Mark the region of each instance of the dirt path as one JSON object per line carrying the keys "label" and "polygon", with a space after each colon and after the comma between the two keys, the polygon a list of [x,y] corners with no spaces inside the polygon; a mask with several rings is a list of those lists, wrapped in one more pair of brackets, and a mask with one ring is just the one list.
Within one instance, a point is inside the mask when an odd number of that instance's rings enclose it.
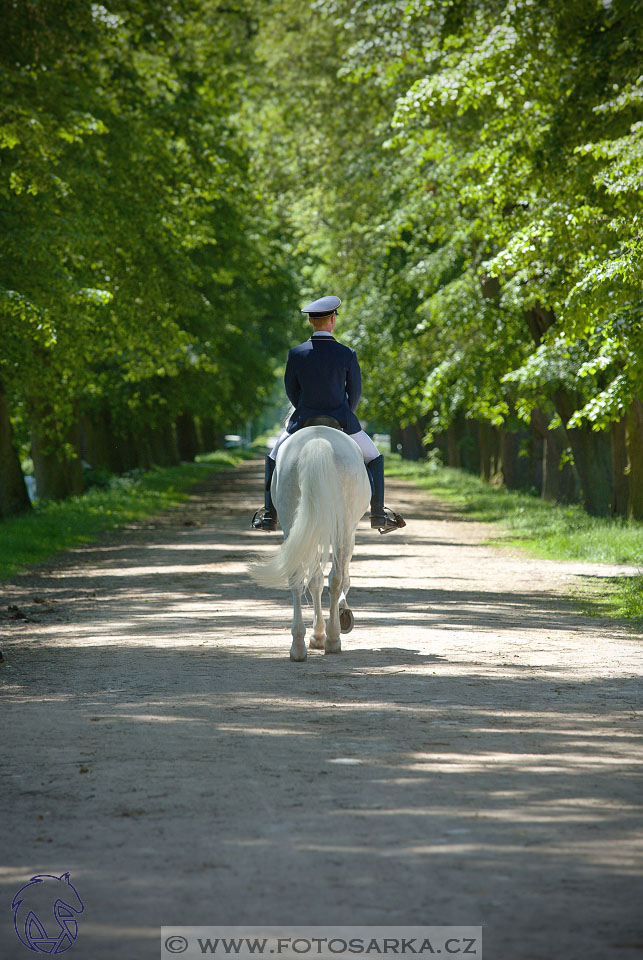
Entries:
{"label": "dirt path", "polygon": [[583,618],[563,592],[579,572],[609,572],[602,568],[524,559],[482,544],[490,528],[460,519],[408,484],[389,483],[389,499],[409,520],[406,530],[381,538],[362,523],[353,564],[351,598],[357,621],[340,657],[312,651],[304,665],[288,661],[290,597],[256,589],[243,574],[247,556],[279,543],[279,537],[248,530],[248,516],[261,499],[259,463],[216,475],[186,507],[85,549],[77,550],[1,589],[1,610],[14,603],[30,620],[2,620],[4,698],[2,910],[0,957],[10,960],[33,956],[15,937],[10,906],[14,893],[33,875],[69,872],[86,906],[70,956],[78,960],[144,960],[160,956],[160,924],[483,924],[485,960],[626,960],[643,956],[641,813],[641,640],[616,623]]}

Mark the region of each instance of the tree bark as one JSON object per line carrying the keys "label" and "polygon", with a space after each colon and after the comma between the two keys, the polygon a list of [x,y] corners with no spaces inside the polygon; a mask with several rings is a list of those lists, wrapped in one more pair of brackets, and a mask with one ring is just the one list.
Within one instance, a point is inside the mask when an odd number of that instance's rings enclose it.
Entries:
{"label": "tree bark", "polygon": [[[77,420],[69,429],[64,438],[64,444],[59,441],[48,438],[36,427],[32,432],[32,453],[38,498],[59,500],[82,493],[82,468],[80,456],[80,424]],[[70,457],[65,449],[65,445],[71,446],[74,452]]]}
{"label": "tree bark", "polygon": [[479,421],[478,423],[480,454],[480,465],[479,474],[484,480],[489,481],[492,475],[493,445],[493,434],[492,427],[487,421]]}
{"label": "tree bark", "polygon": [[96,412],[86,413],[81,418],[81,447],[83,458],[95,469],[102,469],[115,473],[119,473],[123,471],[122,461],[112,429],[110,413],[106,408]]}
{"label": "tree bark", "polygon": [[[552,400],[561,420],[569,443],[572,449],[575,465],[580,482],[582,502],[587,512],[593,515],[605,516],[610,514],[613,491],[612,469],[608,436],[603,432],[595,432],[585,426],[571,429],[566,426],[574,413],[581,406],[580,399],[561,386],[552,393]],[[535,343],[539,345],[544,334],[555,322],[555,316],[553,312],[537,305],[525,313],[525,319]]]}
{"label": "tree bark", "polygon": [[149,435],[152,461],[156,464],[162,466],[177,465],[180,461],[176,441],[173,428],[173,423],[168,423],[152,430]]}
{"label": "tree bark", "polygon": [[612,515],[627,517],[629,497],[629,490],[628,461],[626,439],[626,421],[624,417],[622,419],[611,424],[611,450],[612,470],[614,482],[614,488],[612,506]]}
{"label": "tree bark", "polygon": [[176,420],[177,444],[179,457],[181,461],[193,462],[199,451],[199,443],[195,420],[191,414],[184,413],[179,415]]}
{"label": "tree bark", "polygon": [[0,380],[0,518],[7,518],[30,510],[31,506],[18,454],[13,443],[13,436],[6,393]]}
{"label": "tree bark", "polygon": [[552,436],[546,435],[543,439],[542,474],[542,481],[541,498],[546,501],[558,502],[560,498],[559,494],[560,482],[560,463],[562,452],[559,446]]}
{"label": "tree bark", "polygon": [[549,419],[542,411],[534,410],[531,416],[532,429],[542,446],[538,460],[538,470],[536,474],[536,485],[540,490],[542,499],[553,502],[577,502],[578,477],[574,466],[566,462],[562,467],[560,463],[567,439],[565,432],[560,426],[553,430],[549,430]]}
{"label": "tree bark", "polygon": [[221,448],[223,445],[223,437],[219,443],[219,438],[216,432],[214,421],[210,418],[202,419],[200,425],[201,428],[202,452],[209,453]]}
{"label": "tree bark", "polygon": [[425,449],[423,441],[424,427],[420,422],[416,422],[403,427],[396,426],[391,428],[390,432],[391,436],[391,451],[400,453],[402,458],[410,460],[421,460],[425,454]]}
{"label": "tree bark", "polygon": [[462,468],[472,473],[478,473],[480,464],[480,459],[479,426],[476,420],[465,420],[463,426],[462,434],[459,440],[460,459]]}
{"label": "tree bark", "polygon": [[643,520],[643,402],[635,398],[626,416],[626,435],[629,464],[629,482],[630,494],[628,508],[628,518],[639,521]]}
{"label": "tree bark", "polygon": [[549,422],[546,416],[540,411],[534,410],[531,418],[532,426],[542,441],[541,472],[541,498],[546,501],[557,502],[559,498],[561,447],[557,442],[553,432],[549,430]]}
{"label": "tree bark", "polygon": [[[609,436],[606,431],[592,431],[587,425],[580,428],[564,428],[573,452],[575,466],[579,476],[583,506],[590,515],[605,516],[610,514],[613,492],[612,469]],[[580,404],[570,393],[561,389],[554,392],[552,399],[563,424],[567,423]]]}
{"label": "tree bark", "polygon": [[543,483],[544,437],[542,431],[541,422],[547,423],[545,416],[538,409],[531,412],[530,423],[530,475],[531,485],[542,497]]}
{"label": "tree bark", "polygon": [[526,435],[524,431],[513,431],[500,429],[500,438],[501,469],[504,486],[508,489],[523,489],[529,486],[527,475],[527,457],[520,457],[521,447]]}
{"label": "tree bark", "polygon": [[459,434],[463,426],[456,420],[448,427],[446,433],[448,466],[456,468],[461,467],[461,462],[460,439]]}

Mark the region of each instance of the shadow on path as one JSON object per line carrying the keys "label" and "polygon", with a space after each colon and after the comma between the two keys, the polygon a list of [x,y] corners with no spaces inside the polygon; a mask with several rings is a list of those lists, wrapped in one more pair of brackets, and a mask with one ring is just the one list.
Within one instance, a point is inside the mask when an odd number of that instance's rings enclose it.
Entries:
{"label": "shadow on path", "polygon": [[[256,465],[213,478],[185,508],[85,550],[78,550],[4,588],[4,606],[15,602],[30,619],[3,623],[8,640],[4,679],[6,844],[0,882],[6,903],[33,873],[69,871],[88,907],[74,951],[93,960],[157,957],[160,924],[484,924],[485,957],[520,960],[554,955],[591,960],[640,957],[640,772],[640,682],[635,666],[636,643],[612,623],[582,619],[565,598],[511,581],[492,591],[490,548],[437,536],[429,508],[422,527],[391,545],[360,532],[351,597],[358,622],[340,657],[311,653],[305,665],[288,662],[290,600],[257,590],[242,572],[249,550],[261,552],[280,538],[256,539],[244,524],[261,485]],[[19,957],[9,923],[1,956]],[[473,553],[475,577],[461,557]]]}

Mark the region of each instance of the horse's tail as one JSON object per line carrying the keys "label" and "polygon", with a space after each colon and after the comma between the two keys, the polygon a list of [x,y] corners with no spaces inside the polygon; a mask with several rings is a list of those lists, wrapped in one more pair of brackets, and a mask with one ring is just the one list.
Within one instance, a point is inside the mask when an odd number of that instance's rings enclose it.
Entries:
{"label": "horse's tail", "polygon": [[268,561],[254,565],[251,569],[252,576],[262,585],[273,587],[289,584],[301,588],[307,584],[319,564],[323,567],[329,557],[331,546],[336,543],[344,527],[345,506],[341,479],[336,465],[332,446],[328,440],[321,438],[313,438],[302,448],[298,461],[298,472],[300,491],[300,498],[288,537],[279,549]]}

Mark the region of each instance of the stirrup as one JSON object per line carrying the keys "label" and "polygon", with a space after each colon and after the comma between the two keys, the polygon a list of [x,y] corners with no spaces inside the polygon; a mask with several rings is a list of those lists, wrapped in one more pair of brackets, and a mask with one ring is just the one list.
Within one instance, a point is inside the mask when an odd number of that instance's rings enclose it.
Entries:
{"label": "stirrup", "polygon": [[252,528],[271,531],[275,531],[277,528],[277,520],[264,507],[254,513],[251,523]]}
{"label": "stirrup", "polygon": [[384,507],[381,513],[371,514],[371,528],[378,529],[380,534],[386,534],[398,529],[406,526],[406,523],[400,514],[395,513],[388,508]]}

